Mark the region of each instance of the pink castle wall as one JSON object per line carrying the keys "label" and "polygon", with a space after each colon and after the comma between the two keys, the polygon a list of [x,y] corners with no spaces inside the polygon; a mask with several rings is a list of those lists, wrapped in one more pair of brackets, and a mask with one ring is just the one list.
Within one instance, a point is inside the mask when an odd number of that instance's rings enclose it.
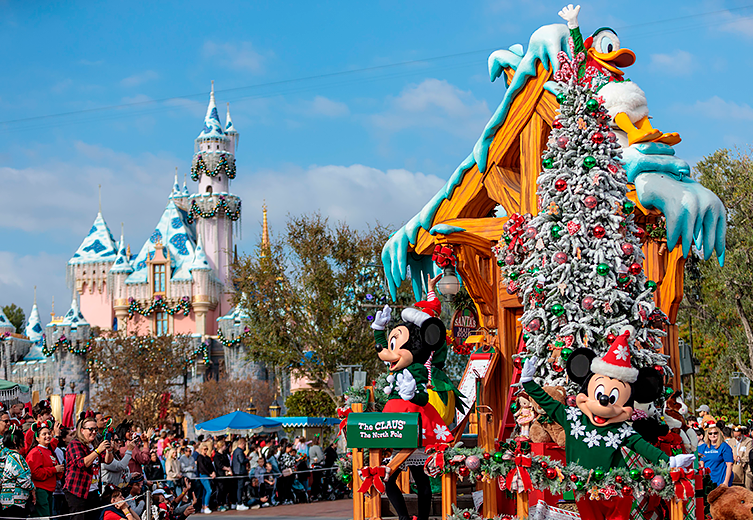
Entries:
{"label": "pink castle wall", "polygon": [[184,316],[182,312],[178,313],[173,316],[173,326],[174,330],[170,332],[177,334],[192,334],[196,332],[196,327],[195,316],[192,310],[189,314],[189,316]]}
{"label": "pink castle wall", "polygon": [[114,312],[110,298],[107,292],[106,283],[104,291],[100,292],[97,287],[92,294],[90,291],[90,284],[84,282],[83,287],[83,292],[80,296],[80,309],[85,318],[91,326],[96,326],[106,330],[111,330],[114,317]]}

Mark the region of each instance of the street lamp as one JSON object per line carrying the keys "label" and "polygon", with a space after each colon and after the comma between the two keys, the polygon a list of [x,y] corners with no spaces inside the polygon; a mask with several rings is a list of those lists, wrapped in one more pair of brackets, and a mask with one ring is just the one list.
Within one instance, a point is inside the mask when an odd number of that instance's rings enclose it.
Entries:
{"label": "street lamp", "polygon": [[247,412],[250,414],[255,415],[257,412],[257,408],[254,404],[253,401],[253,397],[249,398],[249,407],[248,405]]}
{"label": "street lamp", "polygon": [[34,382],[34,378],[33,376],[29,376],[28,378],[27,376],[27,383],[29,387],[30,393],[32,390],[32,389]]}
{"label": "street lamp", "polygon": [[59,385],[60,389],[61,397],[63,396],[66,383],[66,379],[64,377],[60,377],[62,378],[59,378]]}
{"label": "street lamp", "polygon": [[69,385],[72,393],[75,393],[75,388],[76,384],[75,381],[71,381]]}
{"label": "street lamp", "polygon": [[452,265],[448,265],[443,268],[443,278],[437,283],[437,287],[442,294],[448,296],[454,296],[459,292],[461,285],[460,281],[456,275],[455,269]]}
{"label": "street lamp", "polygon": [[281,410],[281,406],[278,404],[277,397],[269,407],[269,417],[275,418],[280,416]]}

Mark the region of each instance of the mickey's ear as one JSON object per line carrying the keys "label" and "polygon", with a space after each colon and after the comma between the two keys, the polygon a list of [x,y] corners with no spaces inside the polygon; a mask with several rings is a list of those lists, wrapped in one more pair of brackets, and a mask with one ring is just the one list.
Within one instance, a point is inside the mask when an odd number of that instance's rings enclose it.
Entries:
{"label": "mickey's ear", "polygon": [[420,332],[423,343],[433,351],[435,351],[446,339],[446,330],[444,324],[440,319],[432,317],[425,321],[421,326]]}
{"label": "mickey's ear", "polygon": [[567,360],[566,369],[569,379],[577,385],[581,385],[587,378],[591,371],[591,361],[597,356],[591,349],[585,348],[580,348],[572,352]]}
{"label": "mickey's ear", "polygon": [[652,367],[644,367],[639,370],[638,380],[631,384],[632,392],[632,396],[635,402],[640,403],[647,403],[652,402],[660,396],[663,386],[663,378],[661,374]]}

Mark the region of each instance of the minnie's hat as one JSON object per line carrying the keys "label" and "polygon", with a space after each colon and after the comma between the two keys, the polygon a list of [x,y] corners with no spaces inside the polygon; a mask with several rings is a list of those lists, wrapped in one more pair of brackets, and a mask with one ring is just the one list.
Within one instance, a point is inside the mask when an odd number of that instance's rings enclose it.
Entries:
{"label": "minnie's hat", "polygon": [[591,371],[596,374],[602,374],[614,379],[618,379],[628,383],[634,383],[637,379],[639,374],[639,370],[631,365],[631,355],[628,343],[631,333],[629,329],[615,339],[604,356],[594,359],[591,363]]}

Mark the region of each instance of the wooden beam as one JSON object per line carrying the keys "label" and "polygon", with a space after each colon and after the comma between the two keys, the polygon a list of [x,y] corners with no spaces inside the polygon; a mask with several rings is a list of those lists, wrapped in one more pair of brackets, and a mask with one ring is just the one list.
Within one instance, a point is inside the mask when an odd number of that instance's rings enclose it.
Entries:
{"label": "wooden beam", "polygon": [[554,120],[557,116],[557,110],[559,109],[559,105],[556,100],[554,95],[548,92],[544,92],[536,108],[536,111],[548,125],[551,127]]}
{"label": "wooden beam", "polygon": [[520,136],[521,150],[521,180],[520,213],[530,213],[535,216],[538,212],[537,193],[537,179],[541,169],[541,154],[546,145],[546,134],[548,130],[541,116],[535,112],[530,119]]}
{"label": "wooden beam", "polygon": [[[371,520],[381,520],[381,493],[373,487],[369,490],[370,500],[369,498],[370,506],[370,516]],[[378,467],[382,465],[382,449],[375,449],[371,448],[369,451],[369,465],[372,467]]]}
{"label": "wooden beam", "polygon": [[[487,240],[491,242],[495,242],[499,240],[503,232],[504,223],[508,220],[508,217],[501,217],[499,218],[461,218],[448,220],[440,223],[447,225],[463,228],[467,232]],[[442,235],[447,237],[449,242],[454,234]]]}
{"label": "wooden beam", "polygon": [[456,504],[457,498],[457,480],[454,472],[450,472],[442,474],[441,479],[442,487],[441,518],[445,519],[453,514],[452,506]]}
{"label": "wooden beam", "polygon": [[520,206],[520,174],[510,168],[504,167],[494,164],[485,174],[483,181],[489,195],[498,203],[504,207],[508,215],[519,212]]}

